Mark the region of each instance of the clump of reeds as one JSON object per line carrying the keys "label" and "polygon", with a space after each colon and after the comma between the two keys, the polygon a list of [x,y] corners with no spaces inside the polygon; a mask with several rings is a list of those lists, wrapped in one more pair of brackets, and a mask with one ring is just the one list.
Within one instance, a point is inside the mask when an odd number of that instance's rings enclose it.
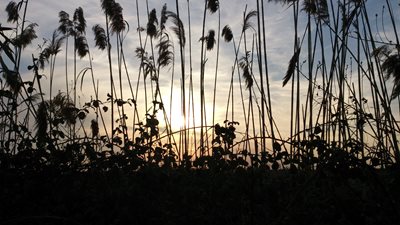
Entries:
{"label": "clump of reeds", "polygon": [[[242,26],[237,35],[228,24],[221,29],[221,3],[217,0],[204,0],[201,36],[192,41],[190,1],[187,1],[188,13],[183,17],[177,0],[175,13],[165,4],[158,13],[156,8],[150,10],[149,2],[145,0],[145,13],[141,12],[136,0],[139,42],[135,51],[139,65],[135,78],[126,59],[127,50],[124,42],[129,35],[129,23],[124,19],[123,6],[114,0],[100,0],[105,22],[93,25],[94,46],[107,54],[109,90],[100,90],[91,55],[91,41],[86,39],[86,22],[83,9],[78,7],[71,18],[66,11],[59,12],[59,24],[51,39],[45,41],[28,67],[33,75],[31,80],[23,80],[20,74],[22,51],[37,38],[35,23],[27,23],[25,18],[28,1],[10,2],[6,7],[7,21],[16,27],[0,27],[1,58],[0,115],[1,122],[0,143],[2,153],[17,155],[24,150],[46,155],[41,158],[43,165],[55,163],[83,168],[102,165],[106,171],[110,166],[97,164],[102,160],[114,163],[119,169],[125,166],[137,169],[148,164],[152,165],[174,167],[178,166],[223,168],[228,164],[235,168],[251,166],[257,167],[314,169],[323,166],[340,166],[355,167],[369,165],[382,168],[398,162],[400,155],[397,143],[400,130],[393,110],[400,93],[399,43],[392,3],[382,3],[388,9],[394,40],[375,40],[366,1],[329,2],[325,0],[311,1],[277,1],[293,9],[293,50],[286,72],[282,72],[282,86],[290,89],[290,134],[286,138],[279,130],[279,122],[273,112],[271,79],[268,67],[265,2],[257,0],[257,11],[244,9]],[[234,53],[230,82],[224,84],[218,83],[221,76],[219,65],[221,38],[232,45]],[[65,90],[53,94],[53,83],[59,68],[56,63],[61,51],[65,51]],[[220,85],[228,88],[224,125],[217,124],[217,92]],[[86,73],[90,75],[92,92],[84,105],[79,102],[79,82],[82,90]],[[211,60],[215,60],[213,90],[206,90],[206,78]],[[180,81],[179,100],[174,98],[176,73]],[[194,97],[196,73],[199,79],[199,102]],[[170,81],[168,99],[162,82],[167,76]],[[69,63],[69,46],[73,40],[73,65]],[[68,154],[70,162],[65,162],[52,154]],[[212,91],[212,110],[206,108],[209,91]],[[192,56],[193,45],[200,46],[200,56]],[[193,74],[193,57],[198,58],[198,72]],[[172,125],[177,120],[181,120],[181,127],[175,131]],[[172,115],[172,107],[179,107],[180,115]],[[300,18],[306,18],[305,28],[299,25]],[[195,111],[195,104],[199,105],[199,116]],[[78,65],[89,64],[80,71]],[[244,132],[239,139],[239,126]],[[212,119],[208,118],[208,111],[212,111]],[[145,23],[139,21],[142,17],[146,18]],[[216,25],[209,20],[219,20]],[[242,126],[237,122],[238,118],[242,120]],[[124,90],[127,83],[129,91]],[[178,62],[179,70],[174,67]],[[48,96],[43,91],[48,90]]]}

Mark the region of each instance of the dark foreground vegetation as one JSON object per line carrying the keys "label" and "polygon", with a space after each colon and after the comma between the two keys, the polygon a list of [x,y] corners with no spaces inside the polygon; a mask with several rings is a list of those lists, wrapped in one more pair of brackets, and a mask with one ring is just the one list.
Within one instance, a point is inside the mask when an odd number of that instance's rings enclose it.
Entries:
{"label": "dark foreground vegetation", "polygon": [[[381,15],[375,14],[375,29],[371,24],[371,17],[367,1],[359,0],[330,1],[326,0],[254,0],[257,10],[244,9],[242,27],[234,32],[228,24],[221,29],[220,0],[205,0],[201,36],[192,38],[191,23],[191,1],[176,1],[175,6],[186,4],[187,14],[163,5],[159,11],[149,8],[149,1],[135,1],[137,20],[133,26],[124,20],[122,6],[114,0],[100,0],[106,23],[92,25],[96,53],[91,54],[90,42],[86,38],[86,22],[83,9],[79,6],[71,17],[64,11],[59,12],[58,27],[51,38],[40,43],[36,53],[24,52],[37,38],[35,29],[38,25],[27,20],[28,0],[15,1],[6,5],[7,23],[0,25],[0,225],[57,224],[107,225],[118,224],[268,224],[274,225],[297,224],[366,224],[400,224],[400,151],[399,147],[400,43],[396,26],[396,7],[388,0],[384,1]],[[287,137],[281,133],[273,112],[273,80],[268,71],[266,20],[264,12],[267,2],[281,3],[293,11],[293,51],[282,85],[290,87]],[[219,48],[221,44],[233,45],[232,71],[222,73],[218,66]],[[107,87],[101,86],[93,62],[100,50],[105,57],[107,72]],[[216,100],[220,89],[229,91],[222,96],[227,98],[222,110],[225,117],[218,125]],[[138,36],[137,49],[128,49],[123,42],[133,33]],[[210,74],[214,74],[212,90],[205,90]],[[200,48],[200,57],[193,54],[191,46]],[[228,73],[230,82],[216,82]],[[181,120],[179,128],[173,128],[173,120]],[[126,52],[134,52],[136,59],[126,57]],[[194,86],[198,88],[200,99],[196,99]],[[60,75],[65,82],[65,88],[60,86]],[[178,107],[181,115],[174,115],[173,110]],[[177,88],[181,98],[173,97]],[[219,27],[205,32],[208,26]],[[177,78],[181,85],[173,85]],[[205,108],[211,101],[212,108]]]}
{"label": "dark foreground vegetation", "polygon": [[[140,153],[136,149],[123,153],[105,156],[97,154],[95,159],[88,153],[79,153],[83,146],[76,146],[65,151],[50,154],[36,155],[38,151],[24,151],[8,159],[8,168],[2,155],[2,168],[0,172],[0,212],[1,224],[69,224],[245,224],[365,224],[398,224],[400,213],[400,170],[396,164],[392,164],[385,169],[377,169],[365,161],[337,148],[325,148],[319,150],[327,153],[325,158],[316,159],[309,165],[290,162],[278,151],[275,158],[270,155],[259,161],[251,159],[249,155],[214,152],[212,156],[205,156],[193,161],[178,162],[160,148],[152,152]],[[278,161],[286,166],[279,170]]]}
{"label": "dark foreground vegetation", "polygon": [[323,169],[315,171],[267,171],[263,169],[242,169],[217,171],[200,169],[195,170],[148,167],[134,173],[130,173],[115,169],[107,172],[65,172],[50,170],[33,174],[1,173],[0,206],[1,224],[7,225],[20,224],[26,225],[39,224],[96,224],[100,225],[117,224],[300,224],[306,225],[315,224],[398,224],[399,219],[400,181],[400,172],[393,169],[381,171],[366,168],[349,169],[343,170]]}

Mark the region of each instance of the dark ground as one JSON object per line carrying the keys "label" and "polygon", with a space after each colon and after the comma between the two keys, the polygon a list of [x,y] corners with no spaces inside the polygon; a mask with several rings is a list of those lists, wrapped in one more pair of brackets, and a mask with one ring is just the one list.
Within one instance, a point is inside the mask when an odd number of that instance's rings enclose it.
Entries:
{"label": "dark ground", "polygon": [[302,224],[306,225],[317,224],[398,224],[400,220],[400,174],[398,170],[379,171],[370,169],[356,169],[343,171],[323,170],[308,172],[271,171],[247,169],[237,169],[233,171],[219,172],[207,170],[197,170],[150,168],[134,173],[116,171],[97,173],[78,173],[74,172],[61,174],[54,171],[46,171],[39,173],[22,175],[8,171],[0,173],[0,225],[63,224],[67,225],[82,224],[86,225],[137,224],[186,224],[190,225],[223,224],[229,225],[240,224]]}

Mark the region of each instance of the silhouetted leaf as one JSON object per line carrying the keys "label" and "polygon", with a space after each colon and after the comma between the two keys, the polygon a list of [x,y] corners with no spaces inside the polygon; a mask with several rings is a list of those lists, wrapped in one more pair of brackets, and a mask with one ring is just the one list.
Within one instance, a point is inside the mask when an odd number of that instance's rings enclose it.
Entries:
{"label": "silhouetted leaf", "polygon": [[174,25],[171,29],[177,35],[179,39],[179,43],[184,47],[186,42],[185,31],[183,24],[181,20],[177,15],[177,14],[170,11],[167,11],[166,13],[168,20],[169,18]]}
{"label": "silhouetted leaf", "polygon": [[0,41],[0,50],[5,53],[7,57],[11,62],[15,64],[14,53],[11,48],[10,48],[8,44],[9,42],[9,40],[6,40],[4,43]]}
{"label": "silhouetted leaf", "polygon": [[5,27],[1,26],[1,23],[0,26],[0,31],[6,31],[13,30],[13,28],[9,27]]}
{"label": "silhouetted leaf", "polygon": [[0,90],[0,97],[4,97],[12,99],[13,97],[13,93],[11,91],[5,90]]}
{"label": "silhouetted leaf", "polygon": [[81,120],[84,120],[86,117],[86,113],[82,111],[80,111],[77,116],[79,116],[77,117]]}
{"label": "silhouetted leaf", "polygon": [[34,88],[30,86],[30,87],[27,88],[27,92],[31,94],[34,90]]}
{"label": "silhouetted leaf", "polygon": [[23,85],[23,83],[18,73],[12,70],[9,70],[7,64],[4,62],[2,57],[0,57],[0,64],[2,68],[3,77],[5,78],[6,84],[12,91],[14,94],[19,93],[20,90]]}
{"label": "silhouetted leaf", "polygon": [[292,57],[289,62],[288,69],[284,78],[283,79],[283,88],[287,83],[290,79],[291,79],[295,72],[296,66],[297,63],[299,58],[300,52],[300,48],[298,48]]}
{"label": "silhouetted leaf", "polygon": [[257,11],[253,10],[254,11],[251,11],[245,16],[244,21],[243,27],[242,31],[244,32],[250,28],[253,28],[253,25],[251,21],[252,18],[257,16]]}
{"label": "silhouetted leaf", "polygon": [[274,170],[278,170],[279,168],[279,163],[276,161],[274,161],[272,165],[272,169]]}
{"label": "silhouetted leaf", "polygon": [[281,144],[277,143],[279,142],[275,142],[274,141],[273,146],[274,151],[280,152],[281,150]]}
{"label": "silhouetted leaf", "polygon": [[84,77],[85,77],[86,72],[92,70],[90,67],[86,67],[88,68],[84,68],[79,74],[80,77],[81,75],[81,83],[80,88],[82,91]]}

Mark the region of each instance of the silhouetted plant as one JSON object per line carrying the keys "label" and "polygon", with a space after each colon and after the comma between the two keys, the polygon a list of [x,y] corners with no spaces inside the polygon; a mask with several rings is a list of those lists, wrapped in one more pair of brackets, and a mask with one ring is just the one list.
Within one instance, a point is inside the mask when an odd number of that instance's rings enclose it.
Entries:
{"label": "silhouetted plant", "polygon": [[211,13],[213,13],[217,12],[217,11],[219,8],[219,1],[217,0],[207,0],[207,7]]}
{"label": "silhouetted plant", "polygon": [[292,57],[289,62],[288,68],[286,74],[283,79],[283,83],[282,85],[283,87],[291,80],[295,73],[296,67],[297,61],[298,63],[300,53],[300,49],[297,49],[293,56]]}
{"label": "silhouetted plant", "polygon": [[75,44],[75,48],[79,57],[82,58],[86,56],[88,54],[89,46],[88,46],[86,38],[84,36],[80,36],[76,38]]}
{"label": "silhouetted plant", "polygon": [[31,24],[30,24],[18,35],[13,39],[13,43],[18,47],[23,48],[27,47],[33,40],[37,38],[36,31],[33,29],[38,25],[34,23],[33,23]]}
{"label": "silhouetted plant", "polygon": [[[78,35],[78,36],[83,35],[86,33],[86,20],[84,17],[83,9],[80,7],[79,7],[74,11],[73,20],[73,31],[74,35]],[[76,31],[76,34],[75,33]]]}
{"label": "silhouetted plant", "polygon": [[254,27],[252,26],[254,26],[252,22],[251,23],[252,18],[257,16],[258,12],[253,10],[253,11],[248,12],[245,17],[244,19],[244,23],[242,28],[243,32],[251,28],[254,29]]}
{"label": "silhouetted plant", "polygon": [[38,108],[38,116],[36,120],[37,128],[36,137],[38,141],[39,147],[44,147],[44,146],[46,142],[49,138],[47,135],[48,123],[48,118],[47,103],[45,102],[41,102]]}
{"label": "silhouetted plant", "polygon": [[101,50],[105,50],[105,49],[107,46],[107,38],[105,30],[98,24],[94,26],[93,26],[92,30],[93,30],[95,37],[95,46],[99,48]]}
{"label": "silhouetted plant", "polygon": [[158,31],[157,30],[158,21],[155,8],[150,12],[149,17],[149,19],[147,25],[147,35],[148,35],[152,38],[156,36]]}
{"label": "silhouetted plant", "polygon": [[222,31],[222,36],[223,36],[225,41],[228,42],[230,42],[233,38],[233,34],[231,28],[230,29],[229,25],[228,25],[224,26],[224,27]]}
{"label": "silhouetted plant", "polygon": [[212,50],[214,47],[216,41],[215,40],[215,31],[213,30],[209,30],[208,35],[206,37],[206,44],[207,42],[206,46],[207,50]]}
{"label": "silhouetted plant", "polygon": [[217,144],[222,145],[223,143],[224,149],[225,151],[229,151],[231,146],[234,144],[234,139],[235,141],[236,136],[235,132],[236,130],[235,126],[239,125],[239,123],[234,121],[226,121],[224,122],[225,126],[221,126],[218,124],[214,125],[214,131],[216,136],[214,140],[213,139],[213,144]]}
{"label": "silhouetted plant", "polygon": [[388,81],[388,79],[393,78],[394,87],[392,92],[391,97],[392,100],[396,98],[400,95],[400,59],[399,54],[397,49],[391,46],[387,45],[382,45],[382,46],[374,50],[373,55],[379,57],[382,61],[382,62],[381,66],[384,73],[385,71],[386,77],[385,77]]}
{"label": "silhouetted plant", "polygon": [[239,66],[242,70],[243,74],[242,75],[245,80],[246,88],[250,90],[250,94],[251,93],[251,89],[253,85],[253,79],[250,67],[249,63],[250,65],[249,59],[247,54],[246,56],[242,58],[239,62]]}
{"label": "silhouetted plant", "polygon": [[321,21],[328,22],[329,20],[329,12],[327,0],[316,0],[318,1],[312,0],[304,0],[303,3],[303,10],[307,12],[308,14],[315,15],[318,20],[323,20]]}
{"label": "silhouetted plant", "polygon": [[21,1],[17,3],[13,1],[10,1],[6,7],[6,9],[5,9],[8,15],[7,22],[12,22],[14,23],[18,21],[19,17],[19,12],[22,6],[23,1]]}

